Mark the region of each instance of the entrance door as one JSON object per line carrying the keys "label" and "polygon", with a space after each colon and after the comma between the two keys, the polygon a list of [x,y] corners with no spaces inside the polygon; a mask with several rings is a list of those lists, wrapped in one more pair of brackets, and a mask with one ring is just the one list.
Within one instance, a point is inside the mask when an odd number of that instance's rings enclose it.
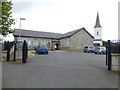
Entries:
{"label": "entrance door", "polygon": [[59,50],[59,44],[56,44],[56,50]]}
{"label": "entrance door", "polygon": [[52,50],[59,50],[60,49],[60,45],[59,47],[60,43],[59,41],[52,41]]}

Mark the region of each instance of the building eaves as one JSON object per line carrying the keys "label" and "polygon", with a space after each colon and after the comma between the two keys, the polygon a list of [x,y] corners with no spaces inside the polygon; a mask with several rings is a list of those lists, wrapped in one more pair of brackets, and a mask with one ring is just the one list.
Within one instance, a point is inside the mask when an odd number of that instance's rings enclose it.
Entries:
{"label": "building eaves", "polygon": [[[46,32],[38,31],[26,30],[22,29],[16,29],[16,31],[13,35],[17,37],[19,37],[19,35],[22,37],[28,37],[41,38],[45,38],[58,39],[69,37],[70,37],[78,32],[82,30],[84,30],[93,38],[94,38],[85,28],[81,28],[76,30],[63,34],[57,33]],[[21,34],[20,35],[20,30],[21,30]]]}
{"label": "building eaves", "polygon": [[16,32],[12,35],[16,36],[20,36],[19,35],[22,37],[33,37],[38,38],[36,37],[41,38],[58,38],[62,36],[62,34],[56,33],[47,32],[37,31],[27,30],[21,29],[21,35],[20,33],[20,29],[16,29]]}

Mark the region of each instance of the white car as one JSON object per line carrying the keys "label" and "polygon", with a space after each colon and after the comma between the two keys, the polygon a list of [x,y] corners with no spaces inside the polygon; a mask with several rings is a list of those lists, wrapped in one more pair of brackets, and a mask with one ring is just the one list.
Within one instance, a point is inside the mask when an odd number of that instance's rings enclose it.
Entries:
{"label": "white car", "polygon": [[97,54],[105,54],[106,52],[106,47],[96,47],[94,53]]}
{"label": "white car", "polygon": [[95,49],[95,47],[91,46],[88,46],[84,47],[84,52],[87,53],[93,53]]}

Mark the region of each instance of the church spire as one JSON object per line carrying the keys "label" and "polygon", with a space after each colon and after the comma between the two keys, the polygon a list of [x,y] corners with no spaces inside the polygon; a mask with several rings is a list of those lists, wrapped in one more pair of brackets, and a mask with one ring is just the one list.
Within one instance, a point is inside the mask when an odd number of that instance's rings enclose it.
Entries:
{"label": "church spire", "polygon": [[96,28],[101,27],[99,17],[99,15],[97,11],[96,23],[94,28]]}

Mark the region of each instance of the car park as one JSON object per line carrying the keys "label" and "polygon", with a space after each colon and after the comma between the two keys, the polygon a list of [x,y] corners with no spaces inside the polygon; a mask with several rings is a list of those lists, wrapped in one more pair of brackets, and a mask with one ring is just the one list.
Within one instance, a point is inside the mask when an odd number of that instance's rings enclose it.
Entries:
{"label": "car park", "polygon": [[95,54],[105,54],[106,52],[106,47],[96,47],[94,51]]}
{"label": "car park", "polygon": [[48,54],[48,50],[47,46],[43,45],[41,45],[36,48],[35,49],[36,53],[41,54]]}
{"label": "car park", "polygon": [[84,48],[84,52],[87,53],[93,53],[95,49],[95,47],[91,46],[87,46]]}

